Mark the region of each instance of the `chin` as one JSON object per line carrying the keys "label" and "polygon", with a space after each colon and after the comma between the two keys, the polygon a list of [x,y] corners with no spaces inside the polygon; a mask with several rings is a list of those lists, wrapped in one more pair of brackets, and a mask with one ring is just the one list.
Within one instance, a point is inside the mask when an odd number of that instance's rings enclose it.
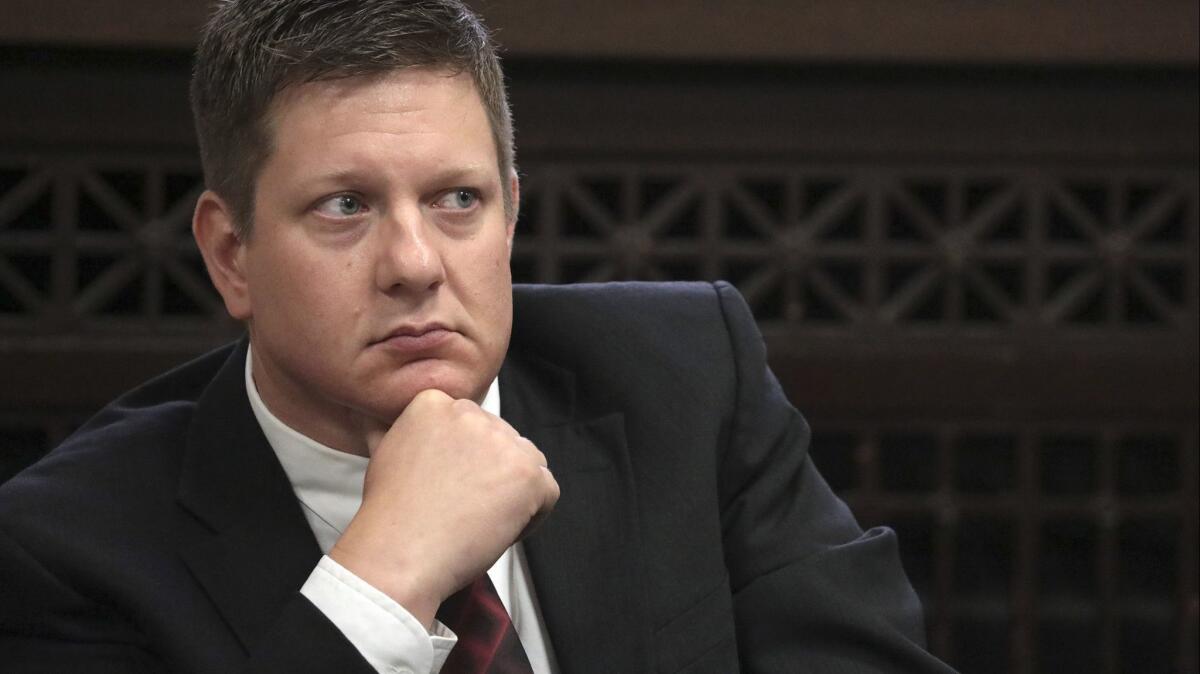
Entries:
{"label": "chin", "polygon": [[389,382],[383,395],[388,401],[397,400],[397,404],[384,405],[399,414],[417,394],[425,390],[432,389],[440,390],[452,398],[481,401],[493,377],[484,377],[460,365],[431,359],[408,364],[402,371],[393,374],[394,380]]}

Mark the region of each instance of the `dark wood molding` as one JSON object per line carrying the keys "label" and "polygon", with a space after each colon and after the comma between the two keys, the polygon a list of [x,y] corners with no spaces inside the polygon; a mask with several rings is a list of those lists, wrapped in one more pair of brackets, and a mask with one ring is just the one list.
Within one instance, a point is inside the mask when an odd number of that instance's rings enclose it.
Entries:
{"label": "dark wood molding", "polygon": [[[1013,0],[986,2],[889,2],[885,0],[817,0],[804,3],[776,0],[748,3],[677,0],[650,3],[633,0],[578,0],[566,3],[525,0],[475,0],[507,51],[512,56],[804,62],[994,63],[1104,63],[1197,65],[1198,4],[1187,0],[1157,0],[1153,2],[1069,0],[1048,3]],[[158,47],[191,48],[209,3],[193,0],[3,0],[0,43],[149,48]]]}

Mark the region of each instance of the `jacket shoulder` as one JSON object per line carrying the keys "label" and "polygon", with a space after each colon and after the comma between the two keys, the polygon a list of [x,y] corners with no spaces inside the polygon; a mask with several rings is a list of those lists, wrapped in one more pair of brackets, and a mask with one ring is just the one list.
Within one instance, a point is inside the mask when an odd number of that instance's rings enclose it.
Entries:
{"label": "jacket shoulder", "polygon": [[624,282],[564,285],[514,285],[514,339],[517,346],[532,344],[555,351],[554,345],[612,347],[627,355],[636,347],[654,351],[656,345],[668,345],[673,349],[728,341],[731,333],[757,335],[754,319],[743,298],[733,286],[723,281],[710,282]]}
{"label": "jacket shoulder", "polygon": [[196,403],[218,370],[237,348],[232,344],[199,357],[150,380],[109,403],[47,455],[0,486],[0,525],[23,530],[51,517],[62,523],[111,520],[138,514],[122,511],[127,508],[145,513],[147,509],[165,505],[174,499],[175,479]]}
{"label": "jacket shoulder", "polygon": [[734,381],[735,352],[734,335],[758,335],[751,315],[735,289],[725,283],[690,282],[686,283],[614,283],[559,286],[514,286],[514,324],[512,350],[516,353],[529,353],[576,373],[585,390],[614,391],[626,396],[686,390],[698,392],[727,386]]}
{"label": "jacket shoulder", "polygon": [[514,284],[514,300],[517,307],[541,308],[547,306],[557,308],[582,305],[590,310],[601,310],[607,307],[627,310],[632,307],[659,306],[666,304],[706,303],[714,300],[714,288],[730,286],[725,282],[630,282],[585,283],[560,285],[540,284]]}

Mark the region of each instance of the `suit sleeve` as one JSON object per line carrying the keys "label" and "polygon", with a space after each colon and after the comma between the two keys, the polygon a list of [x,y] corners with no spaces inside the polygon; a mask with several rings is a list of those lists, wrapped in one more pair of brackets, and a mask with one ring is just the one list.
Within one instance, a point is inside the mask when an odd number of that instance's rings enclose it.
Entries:
{"label": "suit sleeve", "polygon": [[[109,608],[84,596],[55,576],[1,529],[0,532],[0,670],[14,674],[45,674],[65,672],[88,674],[141,674],[193,670],[182,663],[167,663],[158,657],[141,630]],[[299,592],[282,609],[275,623],[248,656],[239,671],[261,673],[339,672],[369,674],[375,671],[332,623]]]}
{"label": "suit sleeve", "polygon": [[15,541],[0,530],[0,660],[5,671],[25,674],[75,671],[99,674],[164,672],[166,668],[149,653],[130,626],[112,618],[102,608],[87,600],[52,575]]}
{"label": "suit sleeve", "polygon": [[727,447],[721,461],[720,493],[725,554],[734,601],[739,657],[744,672],[820,672],[824,673],[945,672],[953,671],[925,651],[921,606],[901,567],[895,534],[885,527],[863,532],[846,506],[833,494],[808,456],[809,427],[788,401],[766,364],[765,346],[742,296],[728,284],[718,283],[716,287],[735,361],[736,400]]}

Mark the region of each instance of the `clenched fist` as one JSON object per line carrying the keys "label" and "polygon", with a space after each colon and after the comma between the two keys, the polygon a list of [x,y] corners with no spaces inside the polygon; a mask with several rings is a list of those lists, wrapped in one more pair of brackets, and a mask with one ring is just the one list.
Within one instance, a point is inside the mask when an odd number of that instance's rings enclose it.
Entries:
{"label": "clenched fist", "polygon": [[329,554],[334,560],[401,604],[426,626],[431,625],[435,612],[445,598],[486,571],[503,552],[552,509],[559,496],[559,487],[547,468],[545,455],[503,420],[486,412],[470,400],[456,400],[437,390],[426,390],[416,396],[371,452],[360,509]]}

